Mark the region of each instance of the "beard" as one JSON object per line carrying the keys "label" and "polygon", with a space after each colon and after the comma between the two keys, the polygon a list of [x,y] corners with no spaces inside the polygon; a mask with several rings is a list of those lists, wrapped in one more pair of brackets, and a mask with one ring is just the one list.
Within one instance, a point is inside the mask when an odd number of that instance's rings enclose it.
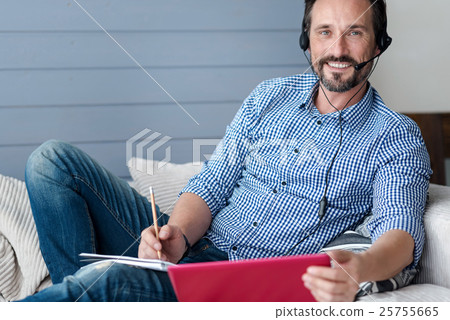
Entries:
{"label": "beard", "polygon": [[329,62],[334,62],[347,63],[354,66],[358,64],[352,57],[346,55],[338,58],[333,56],[324,57],[320,59],[317,63],[317,70],[313,67],[314,72],[318,75],[320,81],[326,89],[332,92],[336,92],[341,93],[346,92],[352,89],[362,83],[368,76],[372,67],[373,63],[374,62],[370,63],[360,71],[353,69],[352,75],[347,79],[343,79],[344,74],[336,72],[332,72],[331,77],[327,78],[323,69],[325,64]]}

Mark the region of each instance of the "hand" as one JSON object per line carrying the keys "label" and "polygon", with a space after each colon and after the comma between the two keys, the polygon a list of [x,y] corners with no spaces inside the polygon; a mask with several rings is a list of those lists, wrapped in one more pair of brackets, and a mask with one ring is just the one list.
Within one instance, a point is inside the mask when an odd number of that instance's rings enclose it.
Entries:
{"label": "hand", "polygon": [[317,301],[354,301],[357,292],[359,288],[359,277],[361,270],[363,261],[360,255],[347,251],[331,251],[327,253],[332,260],[333,267],[325,267],[313,266],[308,268],[307,271],[302,278],[306,287],[310,290],[312,294]]}
{"label": "hand", "polygon": [[177,263],[183,255],[186,249],[186,244],[181,230],[179,227],[172,225],[165,225],[159,229],[159,242],[156,238],[154,225],[143,230],[141,234],[141,242],[139,246],[138,255],[139,258],[158,259],[157,251],[161,249],[161,260]]}

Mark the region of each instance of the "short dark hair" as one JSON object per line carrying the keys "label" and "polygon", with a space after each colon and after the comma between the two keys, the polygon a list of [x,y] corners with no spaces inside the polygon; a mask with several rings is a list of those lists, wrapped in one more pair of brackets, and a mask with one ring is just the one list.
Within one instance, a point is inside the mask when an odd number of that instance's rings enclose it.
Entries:
{"label": "short dark hair", "polygon": [[[382,33],[385,28],[387,24],[386,4],[385,0],[365,0],[370,2],[372,7],[373,19],[373,27],[375,32],[376,40],[381,33]],[[309,34],[311,23],[311,13],[316,0],[305,0],[304,25],[302,26],[306,31]]]}

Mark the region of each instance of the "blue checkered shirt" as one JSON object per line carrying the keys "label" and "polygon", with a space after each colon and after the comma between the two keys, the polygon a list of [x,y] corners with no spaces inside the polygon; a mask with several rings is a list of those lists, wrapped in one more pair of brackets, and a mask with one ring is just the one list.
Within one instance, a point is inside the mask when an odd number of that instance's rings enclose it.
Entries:
{"label": "blue checkered shirt", "polygon": [[[338,113],[320,114],[313,103],[313,98],[318,89],[317,76],[306,74],[269,80],[258,85],[246,100],[227,129],[224,137],[217,147],[211,159],[204,164],[200,173],[192,178],[182,191],[196,194],[202,198],[210,208],[213,219],[206,236],[220,249],[227,252],[231,260],[285,255],[297,242],[317,228],[319,203],[324,193],[326,173],[339,146],[340,130]],[[424,242],[423,216],[431,172],[428,154],[419,129],[412,120],[387,108],[374,88],[370,87],[361,102],[342,111],[343,143],[329,174],[327,210],[319,229],[293,250],[291,254],[315,253],[344,231],[354,229],[368,215],[374,215],[368,226],[373,242],[389,229],[400,229],[410,233],[415,241],[414,268],[420,257]]]}

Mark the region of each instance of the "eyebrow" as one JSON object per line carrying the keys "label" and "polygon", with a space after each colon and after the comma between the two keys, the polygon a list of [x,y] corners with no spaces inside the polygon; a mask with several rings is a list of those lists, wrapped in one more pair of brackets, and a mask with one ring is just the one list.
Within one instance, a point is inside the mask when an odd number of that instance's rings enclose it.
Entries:
{"label": "eyebrow", "polygon": [[[364,25],[359,24],[356,24],[349,26],[345,29],[348,30],[350,30],[359,29],[367,31],[369,29]],[[318,25],[314,30],[326,29],[330,28],[331,25],[329,24],[321,24],[323,25]]]}
{"label": "eyebrow", "polygon": [[355,25],[351,25],[351,26],[347,28],[350,30],[357,29],[368,30],[368,28],[364,25],[363,25],[353,24]]}

